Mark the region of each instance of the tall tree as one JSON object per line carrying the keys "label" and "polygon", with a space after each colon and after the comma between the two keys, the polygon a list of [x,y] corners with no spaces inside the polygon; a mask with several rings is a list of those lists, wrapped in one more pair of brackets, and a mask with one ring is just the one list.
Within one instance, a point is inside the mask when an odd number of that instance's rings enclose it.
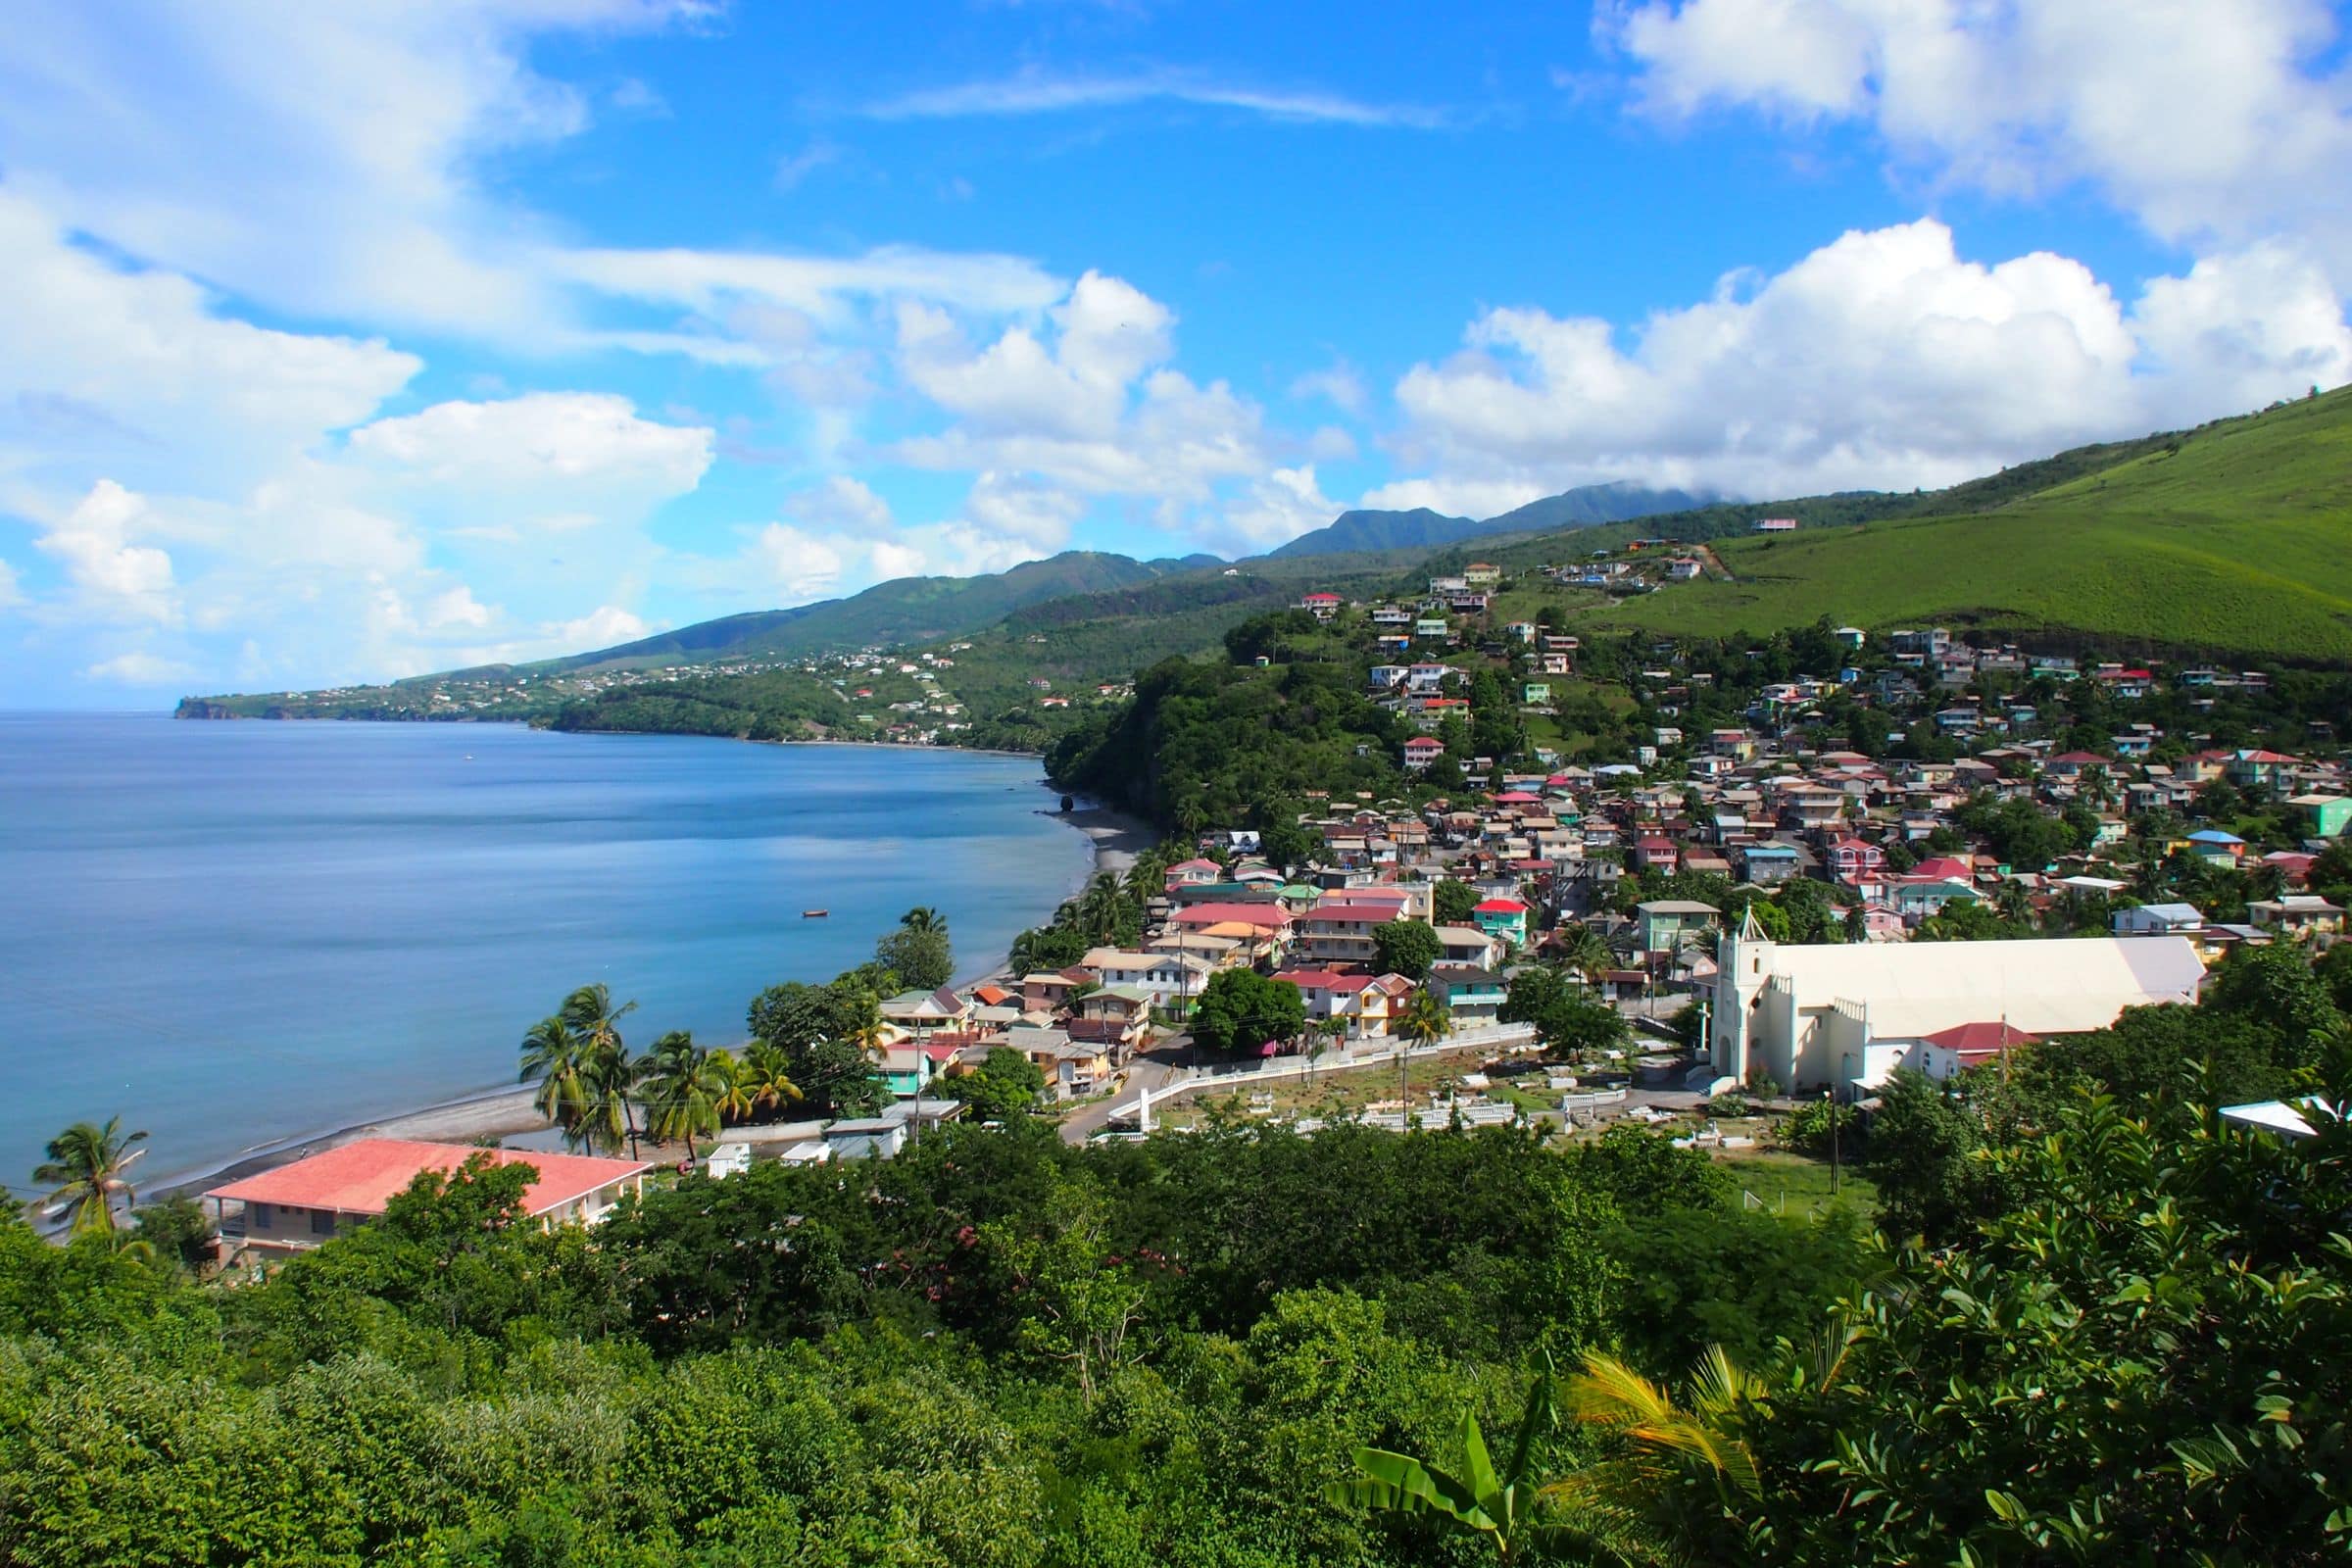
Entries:
{"label": "tall tree", "polygon": [[634,1001],[614,1006],[610,988],[600,982],[575,989],[563,1003],[559,1015],[583,1044],[583,1058],[579,1072],[583,1105],[579,1126],[589,1146],[605,1152],[615,1152],[625,1144],[633,1155],[636,1150],[638,1130],[631,1095],[644,1067],[628,1051],[617,1023],[638,1006]]}
{"label": "tall tree", "polygon": [[689,1160],[696,1156],[696,1137],[716,1135],[721,1123],[720,1107],[728,1093],[728,1061],[717,1060],[714,1054],[695,1044],[689,1032],[673,1031],[657,1040],[649,1054],[646,1085],[652,1133],[663,1141],[684,1140]]}
{"label": "tall tree", "polygon": [[897,973],[901,984],[912,990],[931,991],[947,985],[953,977],[954,963],[947,924],[934,908],[919,906],[904,914],[899,926],[877,941],[875,962]]}
{"label": "tall tree", "polygon": [[1416,919],[1400,919],[1376,925],[1372,932],[1375,949],[1375,961],[1382,970],[1418,982],[1426,977],[1444,952],[1441,941],[1432,925]]}
{"label": "tall tree", "polygon": [[135,1191],[125,1172],[145,1151],[134,1148],[149,1137],[145,1130],[122,1134],[118,1115],[101,1127],[86,1121],[74,1123],[45,1145],[47,1159],[32,1172],[35,1181],[52,1188],[47,1200],[47,1212],[53,1215],[71,1210],[70,1229],[73,1235],[113,1234],[117,1228],[115,1205],[119,1200],[126,1209],[135,1201]]}
{"label": "tall tree", "polygon": [[537,1112],[562,1129],[567,1144],[579,1144],[589,1111],[589,1075],[595,1063],[586,1040],[571,1028],[560,1012],[542,1019],[528,1030],[521,1041],[519,1082],[539,1084],[533,1102]]}

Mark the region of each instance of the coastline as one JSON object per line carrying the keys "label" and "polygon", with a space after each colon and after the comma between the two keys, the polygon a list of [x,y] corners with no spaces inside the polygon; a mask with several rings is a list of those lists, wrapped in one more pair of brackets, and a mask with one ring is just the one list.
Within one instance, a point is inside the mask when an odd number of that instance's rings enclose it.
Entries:
{"label": "coastline", "polygon": [[[310,1154],[368,1137],[450,1143],[504,1140],[549,1132],[554,1125],[533,1108],[534,1087],[525,1085],[432,1102],[404,1111],[338,1125],[315,1134],[299,1134],[256,1148],[210,1168],[172,1177],[148,1191],[149,1199],[201,1195],[206,1189],[288,1164]],[[1099,806],[1081,806],[1067,812],[1047,809],[1040,812],[1072,827],[1087,839],[1092,862],[1089,877],[1104,872],[1124,876],[1160,836],[1145,820]],[[1010,974],[1009,964],[1000,956],[977,980],[999,980]],[[759,744],[874,745],[863,742],[754,743]],[[1051,918],[1050,907],[1039,918]]]}

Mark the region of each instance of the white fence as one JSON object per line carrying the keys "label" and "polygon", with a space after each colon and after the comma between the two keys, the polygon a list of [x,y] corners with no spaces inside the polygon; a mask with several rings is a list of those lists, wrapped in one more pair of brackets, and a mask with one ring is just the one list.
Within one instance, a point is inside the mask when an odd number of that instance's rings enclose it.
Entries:
{"label": "white fence", "polygon": [[[1300,1054],[1188,1069],[1150,1093],[1154,1105],[1172,1097],[1201,1089],[1231,1089],[1335,1071],[1395,1064],[1403,1042],[1363,1041],[1309,1061]],[[1411,1048],[1403,1054],[1412,1060],[1461,1052],[1491,1052],[1532,1046],[1536,1038],[1532,1025],[1500,1024],[1458,1032],[1431,1044]],[[1139,1102],[1132,1101],[1114,1107],[1107,1116],[1110,1122],[1135,1122],[1139,1117]]]}

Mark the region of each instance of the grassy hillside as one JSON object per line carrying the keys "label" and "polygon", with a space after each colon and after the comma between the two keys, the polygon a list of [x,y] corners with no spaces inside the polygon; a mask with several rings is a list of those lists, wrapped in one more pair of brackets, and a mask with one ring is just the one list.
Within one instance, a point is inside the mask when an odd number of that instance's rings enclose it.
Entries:
{"label": "grassy hillside", "polygon": [[2104,467],[2058,458],[1963,488],[1980,494],[2048,476],[2058,481],[1972,515],[1931,514],[1776,538],[1726,539],[1717,552],[1738,581],[1692,583],[1581,612],[1577,619],[1595,628],[1644,628],[1703,635],[1781,629],[1822,617],[1878,629],[1922,622],[2030,633],[2115,649],[2166,649],[2321,664],[2352,656],[2352,388],[2180,434],[2086,452],[2121,459]]}

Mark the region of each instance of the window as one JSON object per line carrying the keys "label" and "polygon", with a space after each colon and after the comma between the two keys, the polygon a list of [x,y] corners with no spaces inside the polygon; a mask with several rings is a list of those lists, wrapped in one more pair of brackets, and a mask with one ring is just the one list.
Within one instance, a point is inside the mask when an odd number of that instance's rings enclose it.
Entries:
{"label": "window", "polygon": [[314,1209],[310,1211],[311,1230],[314,1235],[333,1235],[336,1229],[336,1217],[333,1211],[324,1209]]}

